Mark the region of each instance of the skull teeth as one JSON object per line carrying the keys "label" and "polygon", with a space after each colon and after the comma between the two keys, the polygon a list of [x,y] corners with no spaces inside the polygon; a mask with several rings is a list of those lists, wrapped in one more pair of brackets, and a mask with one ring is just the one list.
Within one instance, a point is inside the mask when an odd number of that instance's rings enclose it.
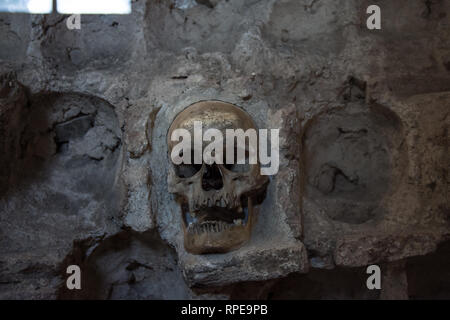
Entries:
{"label": "skull teeth", "polygon": [[202,209],[203,208],[209,208],[214,206],[219,207],[230,209],[230,210],[236,208],[240,206],[240,204],[236,199],[236,197],[231,196],[227,194],[228,195],[220,196],[215,195],[210,198],[204,197],[206,198],[199,198],[195,199],[192,205],[192,211],[197,211]]}
{"label": "skull teeth", "polygon": [[218,233],[229,229],[233,227],[234,226],[243,226],[244,224],[243,220],[241,219],[235,219],[232,224],[222,221],[210,221],[204,222],[200,224],[196,223],[189,223],[187,232],[195,234],[210,233]]}

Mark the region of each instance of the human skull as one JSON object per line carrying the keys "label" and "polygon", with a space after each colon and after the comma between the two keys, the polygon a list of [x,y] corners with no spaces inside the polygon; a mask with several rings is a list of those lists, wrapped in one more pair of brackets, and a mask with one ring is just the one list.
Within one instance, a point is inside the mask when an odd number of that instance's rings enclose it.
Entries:
{"label": "human skull", "polygon": [[[252,225],[255,219],[255,205],[262,201],[268,181],[267,176],[260,175],[260,163],[254,164],[224,164],[215,163],[207,164],[204,159],[201,164],[184,164],[176,165],[172,162],[169,166],[168,179],[168,191],[175,194],[181,207],[185,249],[192,254],[217,253],[224,253],[237,248],[247,241],[250,237]],[[193,135],[195,121],[202,121],[203,130],[212,129],[217,129],[225,136],[225,129],[256,130],[255,124],[249,115],[241,109],[231,104],[218,101],[202,101],[188,107],[176,116],[169,129],[167,139],[169,156],[176,142],[171,141],[172,132],[176,129],[186,129]],[[204,148],[206,142],[202,142]],[[235,159],[237,150],[234,155]]]}

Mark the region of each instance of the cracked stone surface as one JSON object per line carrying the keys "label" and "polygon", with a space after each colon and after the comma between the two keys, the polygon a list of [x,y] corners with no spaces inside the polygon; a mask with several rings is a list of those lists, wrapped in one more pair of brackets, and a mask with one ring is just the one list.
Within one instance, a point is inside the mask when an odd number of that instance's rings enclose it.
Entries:
{"label": "cracked stone surface", "polygon": [[[450,95],[450,3],[446,1],[377,1],[382,10],[382,31],[370,31],[365,28],[367,0],[244,0],[166,0],[158,1],[134,1],[132,15],[83,15],[80,30],[67,30],[64,15],[0,14],[0,299],[84,298],[101,299],[361,298],[450,298],[449,253],[450,228],[448,156]],[[259,128],[280,128],[280,172],[271,179],[248,245],[226,254],[194,256],[185,252],[182,242],[179,207],[167,189],[168,154],[165,146],[167,129],[176,114],[195,101],[217,99],[238,105],[250,114]],[[379,263],[389,286],[379,294],[365,290],[365,265]],[[65,289],[66,266],[77,263],[83,270],[83,290],[74,293]]]}

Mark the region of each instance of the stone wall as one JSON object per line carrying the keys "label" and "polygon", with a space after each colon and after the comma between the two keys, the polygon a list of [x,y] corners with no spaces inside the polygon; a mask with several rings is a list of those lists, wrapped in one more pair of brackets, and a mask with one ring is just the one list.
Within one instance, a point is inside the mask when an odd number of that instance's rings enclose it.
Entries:
{"label": "stone wall", "polygon": [[[0,14],[0,299],[228,299],[367,298],[450,298],[449,251],[450,228],[449,193],[450,27],[450,1],[382,0],[376,2],[382,9],[382,31],[366,29],[368,0],[213,0],[205,1],[135,0],[132,15],[81,15],[81,30],[68,30],[63,15]],[[178,112],[200,100],[219,100],[233,103],[248,112],[260,128],[280,128],[280,172],[271,179],[248,245],[226,254],[192,255],[183,249],[180,208],[167,189],[167,129]],[[382,292],[367,291],[365,266],[378,263],[384,272]],[[82,290],[67,291],[65,284],[67,265],[78,264],[83,271]]]}

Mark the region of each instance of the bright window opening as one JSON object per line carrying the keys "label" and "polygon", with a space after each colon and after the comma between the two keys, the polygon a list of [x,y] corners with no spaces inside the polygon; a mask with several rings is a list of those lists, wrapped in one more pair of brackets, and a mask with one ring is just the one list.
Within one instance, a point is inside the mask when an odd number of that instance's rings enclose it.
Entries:
{"label": "bright window opening", "polygon": [[57,0],[57,12],[64,14],[127,14],[131,13],[131,4],[129,0],[66,0]]}
{"label": "bright window opening", "polygon": [[[63,14],[131,14],[131,0],[57,0],[57,12]],[[0,0],[0,12],[18,12],[38,14],[48,14],[52,12],[53,6],[53,0]]]}
{"label": "bright window opening", "polygon": [[0,0],[0,12],[19,12],[26,13],[43,14],[47,14],[52,12],[52,0]]}

